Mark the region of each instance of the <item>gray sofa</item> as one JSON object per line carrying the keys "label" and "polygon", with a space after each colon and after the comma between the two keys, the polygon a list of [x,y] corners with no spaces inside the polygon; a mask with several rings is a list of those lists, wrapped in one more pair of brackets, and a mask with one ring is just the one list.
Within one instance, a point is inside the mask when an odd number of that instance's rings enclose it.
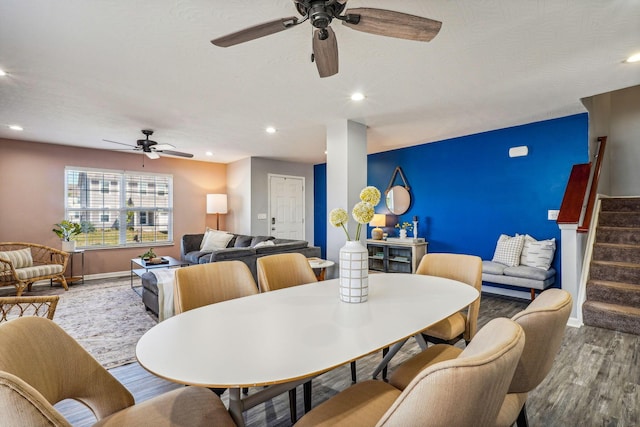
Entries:
{"label": "gray sofa", "polygon": [[555,283],[556,270],[552,268],[545,270],[538,268],[520,265],[511,267],[495,262],[482,260],[482,281],[486,282],[526,288],[530,289],[531,295],[531,300],[534,300],[535,290],[543,290],[549,287]]}
{"label": "gray sofa", "polygon": [[[226,248],[209,251],[201,251],[200,247],[204,234],[187,234],[182,237],[180,256],[182,261],[189,264],[201,264],[220,261],[238,260],[244,262],[249,268],[257,284],[257,273],[256,260],[260,257],[272,254],[294,252],[301,253],[307,257],[321,257],[321,251],[319,247],[311,246],[304,240],[281,239],[270,236],[251,236],[235,234]],[[142,298],[146,308],[158,315],[158,297],[157,280],[153,272],[147,272],[141,276],[143,288],[142,293]],[[270,240],[274,245],[254,247],[259,243]]]}

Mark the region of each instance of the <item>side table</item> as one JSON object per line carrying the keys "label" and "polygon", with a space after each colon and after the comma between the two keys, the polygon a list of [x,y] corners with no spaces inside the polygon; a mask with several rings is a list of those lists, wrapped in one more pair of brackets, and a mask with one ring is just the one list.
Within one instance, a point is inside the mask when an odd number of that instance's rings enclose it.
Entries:
{"label": "side table", "polygon": [[308,259],[308,261],[313,270],[320,270],[316,275],[317,279],[321,281],[325,280],[325,276],[326,268],[333,266],[335,264],[333,261],[321,259],[322,258],[313,257]]}
{"label": "side table", "polygon": [[[69,255],[69,277],[65,276],[65,279],[68,284],[76,283],[80,283],[84,284],[85,278],[85,249],[77,249],[76,250],[67,252]],[[74,276],[74,259],[76,255],[80,255],[81,264],[80,267],[80,275]],[[50,279],[50,286],[52,286],[54,280],[55,281],[59,282],[59,279]]]}

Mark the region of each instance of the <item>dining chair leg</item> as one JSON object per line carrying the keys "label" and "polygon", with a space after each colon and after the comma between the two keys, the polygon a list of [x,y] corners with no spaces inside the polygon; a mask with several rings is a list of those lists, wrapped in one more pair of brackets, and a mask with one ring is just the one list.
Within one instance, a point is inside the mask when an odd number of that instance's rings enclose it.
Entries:
{"label": "dining chair leg", "polygon": [[528,420],[526,412],[526,403],[524,404],[520,412],[516,421],[516,426],[519,427],[528,427]]}
{"label": "dining chair leg", "polygon": [[292,425],[293,424],[295,424],[297,420],[297,406],[296,391],[296,387],[293,388],[288,391],[289,395],[290,417]]}
{"label": "dining chair leg", "polygon": [[311,380],[309,381],[304,383],[303,385],[303,389],[304,407],[305,413],[309,412],[311,410],[312,402],[311,396],[312,386],[312,382]]}
{"label": "dining chair leg", "polygon": [[353,361],[350,364],[351,372],[352,384],[354,384],[357,382],[356,363],[357,362]]}

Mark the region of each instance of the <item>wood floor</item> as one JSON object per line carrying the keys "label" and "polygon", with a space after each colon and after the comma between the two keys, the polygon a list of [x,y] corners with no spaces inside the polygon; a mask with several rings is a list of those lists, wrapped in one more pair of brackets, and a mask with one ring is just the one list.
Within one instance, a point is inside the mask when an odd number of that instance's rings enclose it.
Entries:
{"label": "wood floor", "polygon": [[[584,426],[625,427],[640,426],[640,337],[588,326],[580,328],[567,327],[563,344],[551,372],[544,382],[529,395],[527,404],[530,426]],[[180,386],[155,377],[135,363],[112,369],[111,373],[128,388],[139,402]],[[248,426],[291,426],[287,394],[277,397],[246,412],[245,419]],[[316,405],[350,385],[350,371],[347,365],[313,379],[313,405]],[[483,325],[495,317],[510,317],[527,306],[527,301],[509,299],[483,294],[481,304],[479,323]],[[72,401],[63,401],[56,406],[74,426],[89,426],[96,420],[87,409]],[[382,356],[374,354],[358,360],[358,380],[367,380]],[[420,349],[411,339],[392,361],[390,369]],[[302,389],[298,386],[298,414],[302,414]],[[226,403],[226,392],[222,397]]]}

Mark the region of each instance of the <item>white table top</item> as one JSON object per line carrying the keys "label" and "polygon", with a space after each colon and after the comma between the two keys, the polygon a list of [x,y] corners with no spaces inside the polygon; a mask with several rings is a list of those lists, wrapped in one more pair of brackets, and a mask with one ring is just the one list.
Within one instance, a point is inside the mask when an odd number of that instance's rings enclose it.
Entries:
{"label": "white table top", "polygon": [[411,336],[473,302],[480,295],[473,287],[452,280],[430,276],[397,274],[373,274],[369,276],[369,302],[359,304],[340,302],[337,279],[273,291],[206,306],[177,315],[160,323],[144,334],[137,344],[136,355],[141,365],[154,374],[178,383],[211,387],[246,387],[283,383],[319,374]]}

